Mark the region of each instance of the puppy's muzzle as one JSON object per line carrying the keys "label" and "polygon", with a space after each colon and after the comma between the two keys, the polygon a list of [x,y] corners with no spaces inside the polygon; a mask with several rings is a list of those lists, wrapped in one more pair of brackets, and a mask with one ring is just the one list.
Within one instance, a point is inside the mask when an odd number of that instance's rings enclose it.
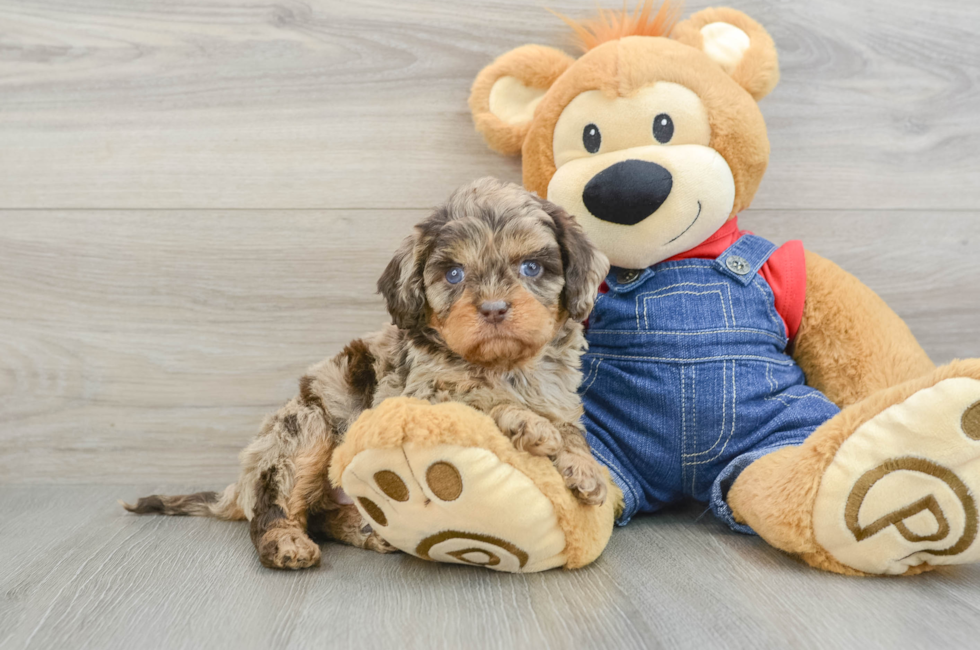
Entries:
{"label": "puppy's muzzle", "polygon": [[583,203],[592,215],[601,220],[622,225],[635,225],[655,213],[667,199],[672,189],[672,176],[668,170],[654,162],[632,159],[614,164],[595,175],[586,185],[583,192]]}

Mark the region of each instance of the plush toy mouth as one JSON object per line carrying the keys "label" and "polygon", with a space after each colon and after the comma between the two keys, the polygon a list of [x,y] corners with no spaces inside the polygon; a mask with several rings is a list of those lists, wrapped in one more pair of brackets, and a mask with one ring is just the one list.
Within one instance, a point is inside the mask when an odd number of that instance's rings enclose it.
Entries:
{"label": "plush toy mouth", "polygon": [[681,237],[692,228],[697,221],[700,216],[702,209],[702,205],[699,199],[698,204],[698,210],[697,214],[692,222],[688,226],[685,230],[675,237],[667,242],[667,244],[672,243]]}

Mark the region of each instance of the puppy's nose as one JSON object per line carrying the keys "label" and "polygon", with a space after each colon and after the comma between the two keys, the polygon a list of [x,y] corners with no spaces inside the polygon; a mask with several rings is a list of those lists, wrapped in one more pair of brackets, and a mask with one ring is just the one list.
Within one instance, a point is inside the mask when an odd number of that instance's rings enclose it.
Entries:
{"label": "puppy's nose", "polygon": [[486,321],[494,324],[502,322],[505,318],[510,308],[510,304],[504,301],[499,300],[497,301],[486,301],[481,304],[479,308],[479,312]]}
{"label": "puppy's nose", "polygon": [[622,225],[635,225],[653,214],[667,200],[672,188],[672,177],[668,170],[654,162],[631,159],[614,164],[594,176],[586,185],[583,192],[583,203],[590,213],[600,220]]}

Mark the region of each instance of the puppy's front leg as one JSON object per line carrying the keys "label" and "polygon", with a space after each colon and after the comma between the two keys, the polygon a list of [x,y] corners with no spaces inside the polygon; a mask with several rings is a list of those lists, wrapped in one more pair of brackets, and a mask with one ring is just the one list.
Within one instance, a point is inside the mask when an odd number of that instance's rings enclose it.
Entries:
{"label": "puppy's front leg", "polygon": [[495,407],[490,411],[490,415],[503,433],[509,437],[516,448],[537,456],[555,456],[561,448],[563,443],[561,434],[549,420],[519,405],[503,404]]}
{"label": "puppy's front leg", "polygon": [[575,495],[578,500],[587,505],[601,505],[606,500],[607,486],[600,466],[593,456],[583,431],[579,425],[572,423],[560,423],[557,428],[562,437],[562,446],[554,458],[554,464],[565,480],[565,484]]}

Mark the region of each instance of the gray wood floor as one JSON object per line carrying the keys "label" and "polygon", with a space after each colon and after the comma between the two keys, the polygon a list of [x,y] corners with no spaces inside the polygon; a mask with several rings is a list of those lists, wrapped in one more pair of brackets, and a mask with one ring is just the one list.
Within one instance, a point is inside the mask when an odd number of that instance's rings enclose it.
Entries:
{"label": "gray wood floor", "polygon": [[[577,17],[592,12],[592,0],[280,1],[0,0],[0,648],[265,647],[976,647],[980,628],[980,567],[952,569],[911,580],[856,580],[821,574],[725,528],[695,508],[643,519],[617,531],[600,562],[580,572],[508,576],[331,546],[319,571],[282,575],[259,567],[242,524],[126,516],[114,502],[152,491],[219,487],[234,479],[237,453],[268,411],[292,394],[301,370],[386,319],[372,285],[398,240],[455,185],[487,173],[519,181],[520,163],[488,152],[470,124],[466,98],[473,75],[494,56],[525,41],[564,46],[567,31],[543,6]],[[770,170],[742,225],[776,241],[796,238],[860,276],[905,318],[935,361],[980,356],[980,6],[959,0],[828,0],[821,2],[731,1],[770,28],[781,54],[782,82],[762,104],[773,146]]]}

